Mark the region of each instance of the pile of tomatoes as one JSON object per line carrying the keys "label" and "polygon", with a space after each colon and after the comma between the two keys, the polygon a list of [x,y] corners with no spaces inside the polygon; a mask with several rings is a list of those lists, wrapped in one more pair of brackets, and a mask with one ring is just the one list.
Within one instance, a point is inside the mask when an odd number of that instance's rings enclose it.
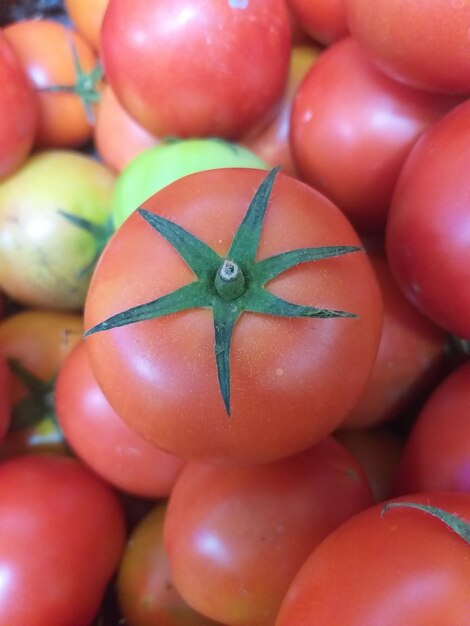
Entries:
{"label": "pile of tomatoes", "polygon": [[463,0],[132,0],[9,0],[0,6],[0,542],[0,626],[470,626],[470,3]]}

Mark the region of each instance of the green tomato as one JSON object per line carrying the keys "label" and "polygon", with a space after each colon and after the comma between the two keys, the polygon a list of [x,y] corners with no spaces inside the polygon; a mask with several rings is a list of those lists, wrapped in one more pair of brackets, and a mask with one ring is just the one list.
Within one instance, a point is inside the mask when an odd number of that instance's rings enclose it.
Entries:
{"label": "green tomato", "polygon": [[122,170],[117,179],[113,200],[112,217],[114,227],[118,228],[133,211],[152,195],[170,183],[189,174],[204,170],[235,167],[269,169],[268,164],[247,148],[216,138],[193,139],[171,140],[166,143],[161,143],[142,152],[136,157]]}
{"label": "green tomato", "polygon": [[18,171],[0,184],[0,287],[11,299],[24,305],[57,310],[78,310],[82,308],[93,268],[107,237],[106,229],[110,219],[112,195],[115,183],[115,175],[107,168],[92,157],[74,150],[48,150],[32,155]]}

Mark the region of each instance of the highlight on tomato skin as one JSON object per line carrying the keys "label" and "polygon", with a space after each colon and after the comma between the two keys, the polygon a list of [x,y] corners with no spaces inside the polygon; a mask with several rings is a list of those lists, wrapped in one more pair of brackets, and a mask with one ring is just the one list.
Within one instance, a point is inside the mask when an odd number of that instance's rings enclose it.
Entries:
{"label": "highlight on tomato skin", "polygon": [[[136,212],[118,229],[104,250],[93,276],[85,307],[85,325],[90,358],[97,380],[114,409],[126,422],[155,444],[179,457],[222,462],[263,462],[286,456],[309,447],[334,430],[358,398],[375,360],[382,321],[382,302],[375,276],[354,229],[337,208],[311,188],[290,177],[278,174],[271,194],[256,256],[261,259],[304,247],[355,252],[299,265],[269,282],[269,293],[262,298],[280,298],[300,305],[340,311],[340,319],[289,318],[246,312],[234,324],[230,358],[231,418],[227,416],[219,386],[214,347],[214,321],[210,309],[198,308],[89,334],[90,329],[112,316],[152,301],[194,281],[194,275],[180,255]],[[257,188],[266,177],[266,172],[239,168],[198,172],[168,185],[143,204],[148,216],[162,214],[190,232],[213,250],[208,257],[223,260]]]}

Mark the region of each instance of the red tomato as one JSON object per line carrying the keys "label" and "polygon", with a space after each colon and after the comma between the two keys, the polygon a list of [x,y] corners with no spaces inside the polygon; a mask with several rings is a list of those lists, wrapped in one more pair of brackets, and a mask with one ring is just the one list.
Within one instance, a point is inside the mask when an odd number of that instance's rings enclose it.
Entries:
{"label": "red tomato", "polygon": [[[309,319],[244,312],[235,323],[230,353],[231,417],[227,416],[219,383],[214,348],[214,317],[210,308],[202,307],[90,334],[88,340],[91,363],[98,382],[116,412],[136,430],[162,448],[182,458],[242,461],[268,461],[308,448],[334,429],[356,402],[370,372],[377,350],[382,319],[381,296],[365,252],[357,252],[300,265],[271,279],[265,291],[253,277],[257,262],[246,265],[248,292],[226,304],[220,295],[211,300],[227,319],[255,292],[270,301],[278,297],[293,303],[354,313],[355,318]],[[175,248],[152,228],[138,211],[129,217],[111,238],[99,261],[88,292],[85,315],[87,329],[128,308],[150,302],[194,281],[194,274]],[[149,215],[164,215],[212,247],[219,269],[259,184],[266,184],[266,171],[238,168],[203,171],[180,179],[162,189],[143,204]],[[360,244],[358,237],[340,211],[319,193],[289,176],[277,175],[271,194],[255,258],[264,259],[298,248]],[[220,340],[225,321],[220,320],[216,329]],[[206,285],[212,291],[217,267]],[[248,248],[237,252],[242,260]]]}
{"label": "red tomato", "polygon": [[116,414],[109,404],[98,385],[91,369],[85,344],[80,342],[65,360],[60,370],[55,387],[55,407],[58,420],[67,441],[76,454],[99,475],[118,488],[136,495],[154,498],[168,496],[178,475],[183,467],[183,461],[158,449],[135,432]]}
{"label": "red tomato", "polygon": [[159,141],[155,137],[134,120],[119,102],[110,86],[106,84],[102,90],[100,100],[96,112],[96,122],[93,129],[93,136],[94,146],[100,157],[112,170],[119,172],[135,157],[142,151],[155,145]]}
{"label": "red tomato", "polygon": [[[44,19],[31,19],[17,22],[5,27],[4,33],[17,54],[38,94],[40,111],[38,128],[35,140],[37,146],[46,147],[72,147],[82,145],[90,138],[93,119],[93,104],[98,98],[97,86],[100,76],[93,77],[92,73],[97,66],[97,56],[88,43],[74,31],[58,22]],[[66,89],[58,92],[46,90],[56,87]],[[74,48],[78,57],[75,61]],[[77,70],[77,61],[81,69]]]}
{"label": "red tomato", "polygon": [[166,510],[165,504],[159,504],[144,517],[130,536],[120,564],[117,580],[117,591],[118,603],[126,622],[130,626],[217,626],[215,622],[195,611],[184,601],[174,586],[166,554],[163,545],[163,527]]}
{"label": "red tomato", "polygon": [[292,103],[300,83],[316,59],[319,53],[319,48],[305,44],[292,47],[289,71],[288,81],[280,109],[271,123],[242,138],[240,142],[254,152],[268,164],[274,167],[278,165],[282,166],[283,173],[292,175],[296,175],[296,171],[292,156],[289,138]]}
{"label": "red tomato", "polygon": [[274,463],[235,468],[190,463],[183,470],[170,496],[164,527],[164,541],[175,586],[188,603],[202,613],[225,624],[268,626],[274,623],[279,607],[291,581],[310,552],[335,528],[359,511],[371,505],[372,499],[369,483],[359,464],[345,448],[333,439],[328,438],[305,452]]}
{"label": "red tomato", "polygon": [[392,201],[386,235],[387,253],[391,269],[402,291],[415,306],[437,324],[450,332],[470,340],[470,243],[469,210],[470,179],[467,173],[470,167],[470,102],[466,101],[432,126],[420,139],[409,156],[401,173]]}
{"label": "red tomato", "polygon": [[383,0],[343,0],[347,23],[351,33],[378,67],[396,79],[419,88],[452,93],[468,93],[470,89],[470,39],[469,35],[470,13],[470,4],[465,0],[401,0],[397,1]]}
{"label": "red tomato", "polygon": [[39,104],[21,65],[20,60],[15,56],[14,51],[2,30],[0,34],[0,84],[2,88],[0,92],[0,180],[4,179],[18,169],[26,159],[33,147],[39,116]]}
{"label": "red tomato", "polygon": [[447,334],[417,310],[404,296],[393,279],[387,261],[379,255],[371,255],[370,258],[381,289],[384,303],[384,318],[380,343],[374,367],[359,401],[340,425],[345,428],[359,428],[376,425],[400,416],[415,409],[439,378],[443,369],[445,351],[447,340]]}
{"label": "red tomato", "polygon": [[291,125],[291,146],[295,163],[300,177],[326,195],[342,209],[353,223],[363,231],[383,231],[393,191],[401,168],[410,150],[422,132],[437,119],[460,101],[456,97],[440,96],[418,91],[394,81],[377,70],[370,62],[351,37],[333,45],[321,54],[300,85],[293,106]]}
{"label": "red tomato", "polygon": [[94,475],[74,460],[59,456],[35,455],[2,462],[0,468],[0,555],[2,578],[0,590],[0,623],[34,626],[54,625],[81,626],[90,624],[98,609],[109,581],[119,562],[125,539],[122,510],[114,493]]}
{"label": "red tomato", "polygon": [[242,0],[161,0],[110,0],[105,14],[101,35],[101,52],[106,75],[118,98],[135,119],[156,136],[221,136],[235,139],[271,115],[281,99],[287,77],[291,36],[291,26],[284,0],[272,0],[268,3]]}
{"label": "red tomato", "polygon": [[[275,626],[303,626],[310,624],[317,626],[420,626],[467,625],[470,613],[470,563],[468,542],[428,512],[402,507],[385,511],[381,503],[356,515],[328,536],[306,561],[295,578],[285,598]],[[411,495],[405,500],[441,508],[459,516],[466,523],[467,537],[470,529],[470,496],[466,494],[447,493]]]}
{"label": "red tomato", "polygon": [[287,0],[287,4],[297,18],[302,28],[314,39],[320,43],[328,45],[344,37],[348,34],[348,30],[342,0]]}
{"label": "red tomato", "polygon": [[429,397],[414,423],[406,442],[395,483],[395,493],[401,494],[419,491],[462,491],[470,494],[470,425],[468,417],[470,413],[470,360],[461,365],[445,378]]}

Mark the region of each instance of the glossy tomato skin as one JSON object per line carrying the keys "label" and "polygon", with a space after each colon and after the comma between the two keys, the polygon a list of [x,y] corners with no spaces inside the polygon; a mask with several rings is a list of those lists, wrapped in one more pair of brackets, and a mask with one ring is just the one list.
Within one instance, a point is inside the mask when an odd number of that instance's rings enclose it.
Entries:
{"label": "glossy tomato skin", "polygon": [[132,430],[115,412],[109,404],[98,385],[91,369],[85,344],[81,342],[68,356],[61,367],[55,386],[54,402],[57,418],[67,441],[76,454],[80,458],[99,475],[120,490],[144,497],[159,498],[168,496],[184,464],[181,460],[160,450]]}
{"label": "glossy tomato skin", "polygon": [[407,438],[394,485],[394,493],[398,495],[418,491],[460,491],[470,494],[470,429],[468,417],[470,410],[470,361],[466,361],[447,376],[431,394],[419,413]]}
{"label": "glossy tomato skin", "polygon": [[[295,578],[285,598],[275,626],[304,626],[309,623],[318,626],[394,626],[403,624],[418,626],[438,626],[467,623],[470,609],[470,566],[468,543],[431,515],[418,510],[399,508],[384,512],[382,503],[356,515],[328,536],[306,561]],[[437,494],[416,494],[402,499],[442,508],[470,522],[470,495],[445,492]]]}
{"label": "glossy tomato skin", "polygon": [[277,462],[253,466],[232,468],[203,464],[189,463],[182,472],[170,496],[164,527],[164,541],[175,586],[189,604],[210,617],[226,624],[268,626],[274,623],[279,607],[291,581],[312,550],[332,531],[351,516],[372,504],[372,495],[368,481],[358,462],[340,443],[327,437],[311,449]]}
{"label": "glossy tomato skin", "polygon": [[467,94],[470,89],[470,42],[468,34],[468,26],[470,22],[470,5],[464,0],[426,0],[411,0],[390,2],[390,0],[343,0],[347,23],[351,33],[368,55],[379,68],[395,79],[418,88],[439,92]]}
{"label": "glossy tomato skin", "polygon": [[297,18],[302,28],[316,41],[325,45],[330,45],[334,42],[348,35],[348,29],[343,5],[341,0],[287,0],[287,4]]}
{"label": "glossy tomato skin", "polygon": [[288,71],[291,31],[288,13],[283,0],[273,0],[269,3],[219,0],[165,0],[157,2],[150,0],[110,0],[104,18],[101,34],[101,52],[106,76],[119,99],[136,120],[156,136],[220,136],[234,139],[272,114],[282,95]]}
{"label": "glossy tomato skin", "polygon": [[69,147],[82,146],[92,135],[92,117],[87,115],[84,103],[77,93],[69,93],[46,91],[52,86],[65,86],[72,87],[77,84],[77,75],[74,61],[73,46],[75,47],[78,59],[83,72],[90,73],[97,65],[97,56],[92,47],[77,33],[69,27],[53,20],[41,19],[30,19],[13,23],[4,29],[5,35],[14,49],[36,91],[39,102],[39,121],[34,143],[38,147]]}
{"label": "glossy tomato skin", "polygon": [[348,37],[326,49],[318,58],[300,85],[293,104],[290,135],[292,151],[299,177],[329,197],[362,232],[383,232],[393,191],[402,166],[410,150],[423,131],[460,101],[457,97],[443,96],[426,93],[398,83],[376,69],[353,38]]}
{"label": "glossy tomato skin", "polygon": [[202,626],[217,626],[217,623],[196,611],[185,602],[174,586],[166,552],[163,545],[163,528],[167,507],[163,502],[156,505],[138,524],[129,537],[119,568],[116,585],[119,608],[129,626]]}
{"label": "glossy tomato skin", "polygon": [[[218,385],[214,352],[213,314],[207,309],[196,309],[88,336],[91,364],[101,388],[118,414],[140,433],[164,449],[184,458],[240,462],[274,460],[311,446],[335,428],[355,402],[364,385],[376,355],[382,319],[382,302],[376,280],[364,251],[301,265],[272,280],[267,287],[278,296],[294,302],[344,310],[357,314],[357,318],[329,319],[288,319],[245,313],[237,320],[232,339],[231,362],[232,414],[228,419]],[[87,329],[116,313],[177,289],[195,278],[174,248],[170,246],[136,212],[116,231],[102,255],[91,282],[85,309],[85,325]],[[213,170],[192,174],[167,186],[144,203],[145,208],[175,221],[212,247],[219,255],[225,255],[256,189],[266,175],[264,171],[238,168]],[[316,191],[292,178],[279,174],[273,189],[261,234],[258,259],[301,247],[332,245],[360,245],[357,235],[340,211]]]}
{"label": "glossy tomato skin", "polygon": [[26,159],[33,148],[39,117],[39,104],[36,96],[28,80],[20,61],[2,30],[0,34],[0,84],[9,87],[1,89],[0,96],[0,181],[7,177],[19,168]]}
{"label": "glossy tomato skin", "polygon": [[445,353],[448,336],[445,331],[433,323],[405,298],[395,281],[385,258],[378,254],[369,254],[382,293],[384,305],[384,317],[380,343],[374,367],[358,402],[342,423],[341,428],[358,428],[369,427],[389,421],[416,409],[444,373]]}
{"label": "glossy tomato skin", "polygon": [[105,588],[118,564],[124,544],[125,531],[122,511],[116,496],[104,483],[75,460],[57,456],[34,455],[3,462],[0,466],[0,549],[3,577],[0,592],[0,621],[5,624],[27,624],[31,626],[43,626],[47,624],[63,624],[69,626],[82,626],[90,624],[100,605]]}
{"label": "glossy tomato skin", "polygon": [[423,135],[411,152],[401,173],[393,196],[386,233],[386,246],[390,267],[398,284],[408,299],[422,312],[444,329],[463,338],[470,339],[470,291],[468,287],[470,276],[470,236],[468,206],[470,183],[467,173],[470,163],[470,103],[466,101],[454,109],[435,124]]}

